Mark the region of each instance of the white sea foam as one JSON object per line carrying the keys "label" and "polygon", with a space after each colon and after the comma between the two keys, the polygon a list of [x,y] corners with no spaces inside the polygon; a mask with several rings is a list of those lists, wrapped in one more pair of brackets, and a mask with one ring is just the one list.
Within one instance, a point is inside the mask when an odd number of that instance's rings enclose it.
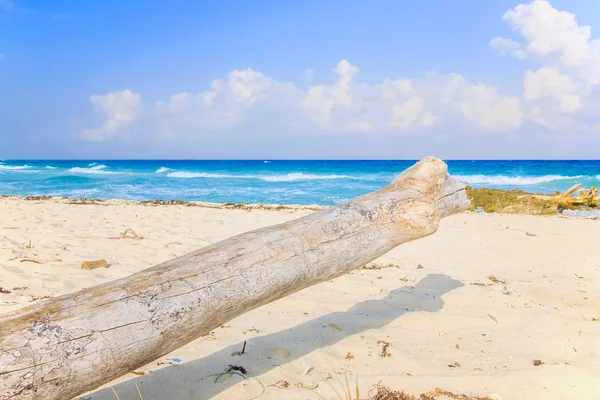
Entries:
{"label": "white sea foam", "polygon": [[322,175],[299,173],[291,173],[284,175],[238,175],[230,174],[208,173],[203,173],[179,171],[167,174],[167,177],[172,178],[196,178],[219,179],[257,179],[269,182],[285,182],[305,180],[321,180],[344,179],[350,179],[357,180],[362,178],[345,175],[337,175],[333,174],[327,175]]}
{"label": "white sea foam", "polygon": [[515,176],[513,177],[501,175],[455,175],[454,177],[469,184],[482,184],[514,186],[527,185],[533,185],[561,180],[580,179],[585,177],[581,175],[573,176],[552,175],[534,176]]}
{"label": "white sea foam", "polygon": [[166,172],[171,171],[171,169],[166,167],[162,167],[160,168],[155,172],[158,174]]}
{"label": "white sea foam", "polygon": [[75,167],[68,170],[66,171],[70,173],[83,174],[123,174],[123,172],[105,171],[106,166],[104,165],[97,165],[89,168]]}
{"label": "white sea foam", "polygon": [[25,170],[31,168],[31,166],[25,165],[19,166],[1,165],[0,166],[0,170],[10,170],[14,171],[21,170]]}
{"label": "white sea foam", "polygon": [[358,180],[363,179],[357,177],[346,175],[337,175],[335,174],[325,175],[309,174],[301,173],[290,173],[285,175],[265,176],[258,178],[270,182],[285,182],[289,181],[310,180],[323,180],[346,179]]}

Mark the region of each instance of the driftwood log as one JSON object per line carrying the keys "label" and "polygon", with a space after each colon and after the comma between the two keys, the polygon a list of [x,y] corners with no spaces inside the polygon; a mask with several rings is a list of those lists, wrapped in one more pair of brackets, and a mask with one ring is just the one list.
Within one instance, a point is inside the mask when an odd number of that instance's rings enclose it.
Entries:
{"label": "driftwood log", "polygon": [[220,326],[239,315],[310,286],[344,274],[377,258],[400,244],[430,235],[437,230],[440,218],[465,209],[469,205],[463,185],[448,176],[446,163],[429,156],[402,173],[389,185],[376,192],[293,221],[244,233],[121,279],[55,298],[0,316],[0,400],[37,399],[42,400],[71,399],[153,361]]}

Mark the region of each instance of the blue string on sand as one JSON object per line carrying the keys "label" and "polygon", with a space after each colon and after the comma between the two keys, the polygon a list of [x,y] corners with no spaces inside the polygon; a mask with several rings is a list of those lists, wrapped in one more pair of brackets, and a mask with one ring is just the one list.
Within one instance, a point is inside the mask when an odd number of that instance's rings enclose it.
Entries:
{"label": "blue string on sand", "polygon": [[247,379],[246,375],[245,375],[238,371],[228,369],[224,372],[216,376],[215,383],[220,383],[224,381],[225,379],[230,378],[232,375],[236,375],[240,376],[245,380]]}

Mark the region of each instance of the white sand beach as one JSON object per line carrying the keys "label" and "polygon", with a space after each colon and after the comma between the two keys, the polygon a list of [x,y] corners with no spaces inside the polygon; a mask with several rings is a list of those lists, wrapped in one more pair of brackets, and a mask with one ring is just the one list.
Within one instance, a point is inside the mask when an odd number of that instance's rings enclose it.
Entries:
{"label": "white sand beach", "polygon": [[[463,213],[444,219],[438,231],[429,237],[399,246],[369,266],[328,282],[316,285],[246,314],[162,358],[80,399],[115,400],[111,385],[122,400],[138,399],[137,384],[145,400],[224,399],[337,399],[329,384],[342,391],[332,375],[347,374],[353,388],[355,377],[364,396],[378,383],[413,395],[438,388],[482,397],[495,393],[503,399],[600,399],[600,228],[600,221],[551,217]],[[0,288],[0,314],[23,307],[50,296],[62,295],[125,276],[245,231],[294,219],[314,212],[307,209],[253,210],[174,206],[150,206],[118,201],[108,205],[75,205],[56,200],[34,201],[0,198]],[[245,381],[237,375],[215,384],[215,377],[231,364],[245,367],[250,378]],[[80,269],[82,261],[105,259],[111,267],[92,270]],[[130,227],[143,239],[113,239]],[[245,355],[231,356],[241,350],[246,341]]]}

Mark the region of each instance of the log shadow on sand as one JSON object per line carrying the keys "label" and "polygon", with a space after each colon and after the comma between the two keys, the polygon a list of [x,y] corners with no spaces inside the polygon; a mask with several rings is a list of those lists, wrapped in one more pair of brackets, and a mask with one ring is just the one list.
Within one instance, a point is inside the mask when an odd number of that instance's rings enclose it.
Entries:
{"label": "log shadow on sand", "polygon": [[[332,345],[348,337],[373,329],[381,328],[396,319],[411,312],[436,312],[442,309],[444,303],[440,296],[463,286],[462,282],[441,274],[429,274],[414,286],[406,286],[393,290],[385,298],[360,302],[345,312],[334,312],[303,323],[289,329],[247,340],[246,353],[242,356],[231,357],[231,353],[241,350],[243,342],[229,346],[201,359],[185,363],[176,367],[166,367],[144,376],[121,383],[114,387],[122,400],[139,399],[135,385],[138,385],[145,400],[200,400],[209,399],[241,381],[241,378],[235,376],[220,383],[215,383],[215,377],[210,375],[221,372],[230,364],[241,364],[247,369],[249,377],[257,377],[283,364],[293,361],[318,349]],[[115,395],[109,387],[90,394],[78,397],[78,399],[103,400],[115,400]],[[272,349],[282,347],[288,349],[290,354],[287,358],[275,357],[255,349]],[[344,328],[341,332],[329,327],[331,323]]]}

